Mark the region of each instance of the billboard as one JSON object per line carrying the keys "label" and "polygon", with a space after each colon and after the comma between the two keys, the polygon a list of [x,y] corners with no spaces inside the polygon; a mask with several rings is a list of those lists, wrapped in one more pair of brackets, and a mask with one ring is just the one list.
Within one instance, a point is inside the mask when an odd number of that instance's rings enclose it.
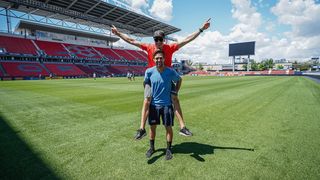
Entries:
{"label": "billboard", "polygon": [[247,42],[239,43],[229,44],[229,56],[233,56],[250,55],[254,55],[255,53],[255,41],[251,42]]}

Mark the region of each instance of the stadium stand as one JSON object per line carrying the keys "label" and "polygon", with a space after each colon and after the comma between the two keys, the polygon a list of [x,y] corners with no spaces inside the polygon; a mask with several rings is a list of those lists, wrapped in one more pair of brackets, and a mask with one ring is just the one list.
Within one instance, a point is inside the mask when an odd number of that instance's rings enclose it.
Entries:
{"label": "stadium stand", "polygon": [[43,76],[48,76],[49,74],[41,65],[40,63],[36,62],[1,62],[1,64],[4,69],[8,75],[8,76],[15,77],[28,77],[26,76],[33,77],[37,77],[41,74]]}
{"label": "stadium stand", "polygon": [[129,54],[124,50],[120,49],[112,49],[113,51],[121,57],[125,59],[131,61],[139,59]]}
{"label": "stadium stand", "polygon": [[115,65],[107,67],[109,68],[109,72],[114,74],[125,75],[126,75],[126,74],[129,70],[128,66],[120,66]]}
{"label": "stadium stand", "polygon": [[[127,72],[133,73],[136,75],[144,75],[144,71],[146,70],[147,56],[144,52],[139,50],[121,49],[104,47],[88,46],[61,42],[57,42],[45,40],[37,40],[7,35],[0,35],[0,47],[3,51],[1,55],[10,58],[2,59],[0,70],[0,77],[12,78],[17,79],[16,77],[37,77],[41,74],[43,76],[48,76],[51,72],[54,76],[71,77],[92,77],[93,73],[96,73],[98,77],[121,76],[126,76]],[[263,71],[235,72],[225,71],[215,72],[199,71],[191,72],[190,75],[201,76],[252,76],[263,75],[267,76],[288,75],[295,75],[294,70],[267,70]],[[31,60],[23,57],[29,57],[32,56]]]}
{"label": "stadium stand", "polygon": [[81,64],[75,64],[76,66],[90,77],[92,77],[92,76],[95,71],[95,70],[90,68],[90,67],[87,66],[89,65]]}
{"label": "stadium stand", "polygon": [[6,53],[13,54],[22,55],[24,56],[29,55],[36,56],[38,55],[36,47],[34,45],[30,39],[27,39],[15,37],[1,36],[0,34],[0,48],[4,49]]}
{"label": "stadium stand", "polygon": [[141,66],[130,66],[130,71],[134,73],[136,75],[142,75],[143,77],[145,70],[148,68]]}
{"label": "stadium stand", "polygon": [[103,57],[99,55],[97,51],[96,51],[91,47],[87,46],[83,46],[71,44],[64,44],[66,43],[62,44],[69,50],[71,54],[79,58],[83,58],[96,59],[100,59]]}
{"label": "stadium stand", "polygon": [[118,61],[122,59],[117,55],[117,54],[112,51],[113,50],[109,48],[105,48],[95,47],[93,48],[95,49],[101,53],[103,55],[109,60],[118,60]]}
{"label": "stadium stand", "polygon": [[[132,72],[136,75],[143,75],[147,65],[147,57],[145,53],[139,50],[132,50],[115,47],[114,44],[121,39],[110,32],[110,26],[113,24],[118,25],[119,29],[138,38],[141,37],[150,37],[153,35],[155,28],[164,30],[167,35],[180,31],[180,29],[168,24],[159,21],[143,14],[138,14],[124,6],[120,6],[116,3],[107,1],[92,1],[88,0],[82,1],[21,1],[13,2],[0,0],[0,10],[8,12],[1,14],[5,16],[3,24],[12,24],[12,28],[7,27],[7,31],[0,32],[0,76],[2,80],[18,79],[14,77],[27,75],[31,76],[36,76],[40,73],[44,76],[53,75],[57,78],[70,78],[67,76],[86,77],[90,76],[94,73],[100,76],[125,76],[128,72]],[[16,21],[10,21],[13,16]],[[8,8],[13,4],[15,8]],[[19,16],[15,16],[18,11]]]}
{"label": "stadium stand", "polygon": [[40,49],[44,52],[45,52],[46,55],[56,57],[70,57],[70,55],[68,51],[63,47],[61,43],[52,42],[46,41],[42,41],[36,40],[35,42]]}
{"label": "stadium stand", "polygon": [[95,74],[96,72],[98,76],[108,76],[112,74],[113,73],[110,73],[107,67],[108,66],[98,65],[89,65],[90,68],[94,70]]}
{"label": "stadium stand", "polygon": [[45,67],[52,73],[56,76],[86,76],[87,74],[80,69],[75,65],[74,64],[50,63],[44,63]]}
{"label": "stadium stand", "polygon": [[3,68],[1,64],[0,65],[1,66],[0,69],[0,77],[1,77],[5,76],[3,71],[5,70],[1,69]]}
{"label": "stadium stand", "polygon": [[6,76],[5,75],[6,73],[3,67],[2,66],[1,62],[0,64],[0,77]]}
{"label": "stadium stand", "polygon": [[140,51],[141,52],[134,50],[126,50],[127,52],[135,57],[140,60],[148,62],[147,61],[147,56],[144,52]]}

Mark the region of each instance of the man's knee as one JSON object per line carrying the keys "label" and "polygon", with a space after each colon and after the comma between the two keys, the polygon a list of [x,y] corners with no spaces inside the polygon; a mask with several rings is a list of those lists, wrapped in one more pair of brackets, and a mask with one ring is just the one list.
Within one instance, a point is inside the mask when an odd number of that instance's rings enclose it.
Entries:
{"label": "man's knee", "polygon": [[151,125],[150,128],[151,131],[154,132],[156,131],[157,125]]}

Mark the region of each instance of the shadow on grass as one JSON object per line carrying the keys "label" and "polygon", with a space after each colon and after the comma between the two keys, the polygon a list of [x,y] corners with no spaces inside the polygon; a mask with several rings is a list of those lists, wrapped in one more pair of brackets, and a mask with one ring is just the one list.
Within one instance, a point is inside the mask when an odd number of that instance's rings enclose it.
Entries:
{"label": "shadow on grass", "polygon": [[7,123],[0,113],[0,163],[0,179],[63,179],[57,176],[33,151],[24,141],[24,140],[19,137],[19,132],[14,131]]}
{"label": "shadow on grass", "polygon": [[[203,144],[195,142],[184,142],[180,144],[178,144],[173,146],[172,149],[173,154],[189,154],[197,160],[201,162],[204,162],[205,160],[201,155],[215,154],[214,153],[214,151],[217,149],[230,150],[239,150],[250,151],[254,151],[254,149],[250,148],[234,147],[230,147],[214,146],[206,144]],[[162,152],[162,153],[156,156],[154,156],[150,159],[148,160],[148,164],[151,164],[158,160],[160,157],[165,155],[165,150],[167,150],[163,148],[161,149],[157,149],[155,153],[155,154],[160,151]]]}

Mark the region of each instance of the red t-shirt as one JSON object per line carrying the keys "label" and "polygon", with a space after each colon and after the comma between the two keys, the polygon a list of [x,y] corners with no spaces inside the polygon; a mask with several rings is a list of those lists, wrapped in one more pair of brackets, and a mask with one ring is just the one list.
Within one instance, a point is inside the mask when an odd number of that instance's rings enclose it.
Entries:
{"label": "red t-shirt", "polygon": [[[162,50],[163,50],[165,58],[164,64],[166,65],[164,66],[171,67],[172,65],[172,57],[173,53],[179,49],[179,48],[178,44],[174,43],[172,44],[163,44]],[[156,65],[154,61],[153,60],[153,54],[156,50],[157,48],[155,44],[141,44],[141,49],[147,51],[148,57],[148,68],[152,67]]]}

